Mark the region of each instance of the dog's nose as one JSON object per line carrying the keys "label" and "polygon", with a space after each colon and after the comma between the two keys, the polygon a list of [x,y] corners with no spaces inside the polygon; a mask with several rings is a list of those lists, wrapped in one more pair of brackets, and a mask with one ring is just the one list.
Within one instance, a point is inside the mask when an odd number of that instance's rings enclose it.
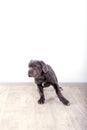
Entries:
{"label": "dog's nose", "polygon": [[30,77],[31,77],[29,73],[28,75]]}
{"label": "dog's nose", "polygon": [[31,77],[29,70],[28,72],[28,77]]}

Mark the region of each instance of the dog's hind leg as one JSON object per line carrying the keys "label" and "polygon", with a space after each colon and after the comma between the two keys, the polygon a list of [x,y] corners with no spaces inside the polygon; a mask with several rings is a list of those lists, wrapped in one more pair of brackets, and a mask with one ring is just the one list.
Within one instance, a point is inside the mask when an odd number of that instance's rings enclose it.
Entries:
{"label": "dog's hind leg", "polygon": [[69,101],[63,96],[58,85],[59,84],[53,84],[53,86],[60,101],[65,105],[70,105]]}

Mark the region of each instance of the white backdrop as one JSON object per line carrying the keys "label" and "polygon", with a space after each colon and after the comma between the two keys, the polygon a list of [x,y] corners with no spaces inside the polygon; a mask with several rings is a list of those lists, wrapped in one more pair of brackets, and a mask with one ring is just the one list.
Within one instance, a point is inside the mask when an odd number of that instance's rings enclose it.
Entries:
{"label": "white backdrop", "polygon": [[16,1],[8,0],[0,0],[0,82],[22,82],[33,81],[27,77],[28,65],[29,60],[32,59],[36,59],[43,60],[49,64],[53,67],[57,75],[60,82],[87,82],[87,58],[86,50],[87,52],[86,43],[87,42],[86,35],[86,13],[85,0],[50,0],[14,0]]}

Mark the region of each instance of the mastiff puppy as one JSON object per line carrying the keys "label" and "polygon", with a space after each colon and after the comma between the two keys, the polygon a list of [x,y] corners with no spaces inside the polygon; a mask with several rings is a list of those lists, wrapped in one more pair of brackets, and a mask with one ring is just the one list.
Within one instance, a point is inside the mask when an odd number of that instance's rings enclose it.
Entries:
{"label": "mastiff puppy", "polygon": [[39,104],[44,104],[45,98],[43,90],[44,87],[47,87],[51,85],[53,86],[57,95],[59,99],[64,105],[68,105],[70,104],[68,100],[62,95],[61,91],[61,87],[59,87],[57,78],[53,70],[50,65],[47,64],[42,61],[35,60],[31,60],[29,63],[28,67],[29,67],[28,75],[29,77],[33,77],[35,79],[35,83],[37,84],[39,91],[40,95],[40,99],[38,101]]}

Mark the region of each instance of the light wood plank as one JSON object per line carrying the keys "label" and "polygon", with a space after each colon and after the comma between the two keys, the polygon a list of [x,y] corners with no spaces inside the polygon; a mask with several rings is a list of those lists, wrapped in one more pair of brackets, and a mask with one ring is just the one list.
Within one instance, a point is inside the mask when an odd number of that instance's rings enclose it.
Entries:
{"label": "light wood plank", "polygon": [[57,97],[53,88],[51,87],[44,90],[46,101],[44,105],[39,105],[37,102],[39,96],[36,85],[30,84],[31,85],[24,83],[26,84],[17,84],[13,83],[15,84],[1,84],[0,87],[0,130],[45,130],[86,130],[87,128],[87,86],[78,86],[74,84],[74,86],[69,86],[68,84],[64,86],[63,87],[63,95],[69,99],[71,103],[71,105],[69,106],[65,106],[61,103]]}

